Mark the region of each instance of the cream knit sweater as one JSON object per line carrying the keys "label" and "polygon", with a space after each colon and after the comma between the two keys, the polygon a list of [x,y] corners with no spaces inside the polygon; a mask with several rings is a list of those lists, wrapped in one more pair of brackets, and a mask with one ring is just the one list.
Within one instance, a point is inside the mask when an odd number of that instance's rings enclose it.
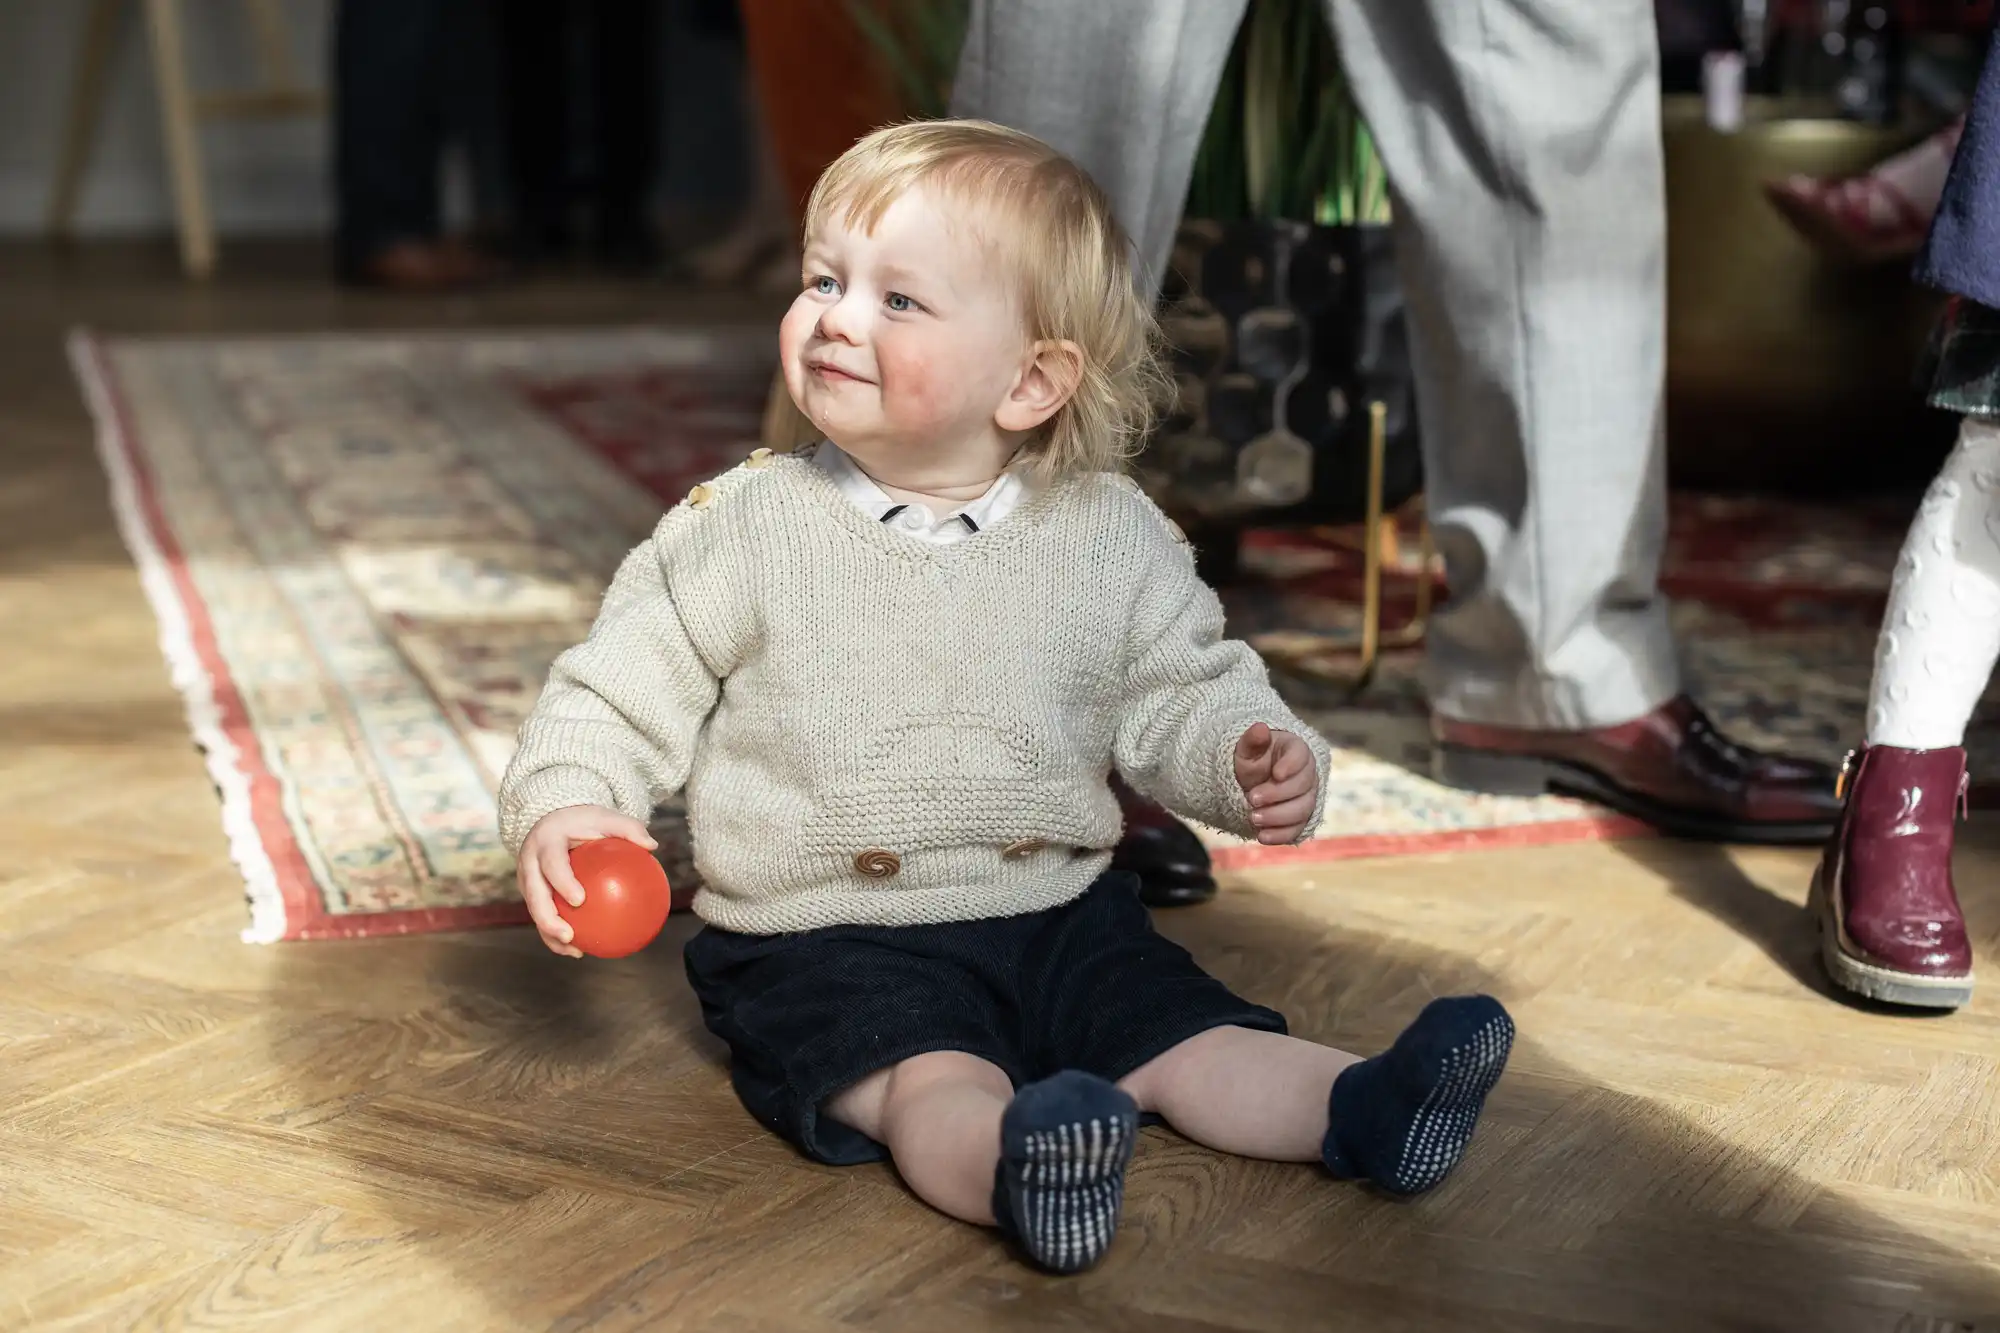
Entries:
{"label": "cream knit sweater", "polygon": [[1257,720],[1307,739],[1323,782],[1310,829],[1324,801],[1327,746],[1283,705],[1248,646],[1222,638],[1223,612],[1174,527],[1129,481],[1105,474],[1044,487],[996,528],[949,547],[915,542],[862,514],[809,459],[768,455],[695,489],[620,566],[587,641],[558,657],[499,791],[502,840],[515,853],[536,821],[559,807],[596,803],[644,820],[657,799],[685,785],[696,863],[706,883],[693,906],[703,920],[726,930],[767,935],[843,924],[910,925],[1023,914],[1072,901],[1105,869],[1122,825],[1108,770],[1185,815],[1244,836],[1255,835],[1233,769],[1234,746]]}

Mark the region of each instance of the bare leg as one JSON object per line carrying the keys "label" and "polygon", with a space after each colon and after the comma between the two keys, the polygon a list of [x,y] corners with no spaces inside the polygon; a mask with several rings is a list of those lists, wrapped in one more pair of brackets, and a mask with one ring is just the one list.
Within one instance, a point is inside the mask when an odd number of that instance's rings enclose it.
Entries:
{"label": "bare leg", "polygon": [[1241,1156],[1280,1161],[1320,1161],[1329,1121],[1328,1096],[1336,1076],[1362,1057],[1286,1035],[1237,1027],[1220,1027],[1186,1040],[1132,1073],[1120,1083],[1144,1111],[1160,1114],[1182,1135],[1211,1148]]}
{"label": "bare leg", "polygon": [[826,1102],[825,1113],[888,1146],[899,1172],[917,1195],[947,1214],[971,1223],[1000,1226],[1038,1264],[1057,1273],[1081,1272],[1101,1259],[1115,1237],[1137,1125],[1137,1110],[1129,1096],[1102,1079],[1069,1070],[1015,1092],[1004,1070],[969,1054],[945,1051],[918,1056],[866,1078]]}
{"label": "bare leg", "polygon": [[1365,1060],[1339,1050],[1272,1033],[1223,1026],[1188,1039],[1131,1073],[1120,1085],[1142,1109],[1156,1111],[1185,1136],[1219,1150],[1272,1160],[1321,1161],[1339,1179],[1364,1179],[1394,1194],[1410,1195],[1433,1188],[1451,1172],[1469,1145],[1483,1102],[1503,1071],[1514,1037],[1514,1025],[1500,1003],[1484,995],[1434,999],[1385,1053]]}
{"label": "bare leg", "polygon": [[940,1051],[920,1055],[870,1075],[827,1101],[827,1114],[888,1147],[898,1172],[920,1198],[955,1218],[980,1225],[992,1225],[995,1176],[1001,1149],[1001,1120],[1015,1089],[1007,1075],[992,1063],[959,1051]]}

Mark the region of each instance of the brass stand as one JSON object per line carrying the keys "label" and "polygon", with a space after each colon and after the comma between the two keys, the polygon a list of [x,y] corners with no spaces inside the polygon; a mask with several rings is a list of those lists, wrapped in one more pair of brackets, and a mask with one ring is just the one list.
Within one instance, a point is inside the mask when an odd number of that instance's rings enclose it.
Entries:
{"label": "brass stand", "polygon": [[1288,636],[1288,642],[1259,650],[1272,666],[1305,678],[1342,685],[1351,696],[1361,693],[1372,682],[1384,648],[1411,647],[1424,639],[1434,600],[1430,569],[1435,550],[1433,533],[1427,517],[1420,520],[1419,582],[1411,621],[1386,634],[1382,627],[1382,585],[1386,546],[1399,546],[1394,516],[1384,513],[1386,434],[1386,406],[1378,401],[1369,404],[1369,469],[1363,540],[1363,617],[1357,669],[1352,676],[1331,670],[1323,663],[1329,647],[1342,648],[1341,641],[1332,636],[1301,634]]}

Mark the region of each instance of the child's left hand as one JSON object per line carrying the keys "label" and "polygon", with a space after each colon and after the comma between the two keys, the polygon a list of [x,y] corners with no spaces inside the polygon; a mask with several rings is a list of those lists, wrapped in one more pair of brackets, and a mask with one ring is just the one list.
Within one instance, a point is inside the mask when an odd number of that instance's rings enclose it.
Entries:
{"label": "child's left hand", "polygon": [[1303,833],[1316,805],[1318,775],[1314,758],[1309,746],[1299,736],[1256,722],[1239,738],[1234,757],[1235,775],[1250,805],[1260,844],[1289,845]]}

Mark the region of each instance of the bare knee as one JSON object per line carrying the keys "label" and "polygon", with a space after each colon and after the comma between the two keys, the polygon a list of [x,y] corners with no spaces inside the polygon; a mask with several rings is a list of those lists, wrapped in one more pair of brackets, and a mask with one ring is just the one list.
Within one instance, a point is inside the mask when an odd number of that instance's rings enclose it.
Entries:
{"label": "bare knee", "polygon": [[1162,1109],[1171,1089],[1184,1070],[1191,1064],[1200,1061],[1206,1051],[1229,1040],[1230,1027],[1209,1029],[1186,1039],[1165,1051],[1120,1080],[1118,1086],[1133,1098],[1142,1112],[1157,1112]]}
{"label": "bare knee", "polygon": [[1003,1098],[1012,1097],[1013,1085],[1007,1074],[989,1061],[960,1051],[940,1050],[913,1056],[882,1071],[886,1078],[886,1098],[891,1102],[908,1099],[939,1083],[969,1084],[990,1091]]}
{"label": "bare knee", "polygon": [[887,1142],[900,1115],[940,1085],[966,1085],[985,1090],[1004,1101],[1012,1097],[1013,1085],[1006,1073],[993,1063],[961,1051],[941,1050],[916,1055],[870,1074],[826,1101],[825,1108],[829,1115],[881,1142]]}

